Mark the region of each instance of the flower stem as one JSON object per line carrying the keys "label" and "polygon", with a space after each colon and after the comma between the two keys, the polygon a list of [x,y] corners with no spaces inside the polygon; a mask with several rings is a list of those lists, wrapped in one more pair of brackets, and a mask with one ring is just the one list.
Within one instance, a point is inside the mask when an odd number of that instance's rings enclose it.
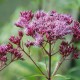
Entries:
{"label": "flower stem", "polygon": [[49,43],[49,75],[48,80],[51,80],[51,43]]}
{"label": "flower stem", "polygon": [[49,76],[48,80],[51,80],[51,56],[49,56]]}
{"label": "flower stem", "polygon": [[25,53],[25,50],[21,48],[22,50],[30,59],[38,69],[45,77],[47,80],[48,78],[43,72],[40,68],[32,58],[26,51]]}
{"label": "flower stem", "polygon": [[54,71],[52,75],[52,77],[54,77],[61,65],[65,59],[62,58],[57,64]]}

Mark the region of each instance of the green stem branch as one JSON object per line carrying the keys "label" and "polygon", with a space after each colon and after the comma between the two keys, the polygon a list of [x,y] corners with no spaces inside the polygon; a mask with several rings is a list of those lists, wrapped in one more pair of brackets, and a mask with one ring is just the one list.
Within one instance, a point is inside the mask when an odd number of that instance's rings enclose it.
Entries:
{"label": "green stem branch", "polygon": [[57,64],[52,75],[52,77],[54,77],[61,65],[65,59],[62,58]]}
{"label": "green stem branch", "polygon": [[48,78],[43,72],[40,68],[36,63],[26,51],[25,53],[25,50],[21,48],[21,49],[30,59],[39,70],[46,78],[47,80]]}

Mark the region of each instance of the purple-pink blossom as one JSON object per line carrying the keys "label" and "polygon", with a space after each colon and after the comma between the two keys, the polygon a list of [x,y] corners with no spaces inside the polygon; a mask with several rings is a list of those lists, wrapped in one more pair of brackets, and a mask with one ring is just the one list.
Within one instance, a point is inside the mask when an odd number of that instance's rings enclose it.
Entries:
{"label": "purple-pink blossom", "polygon": [[17,36],[18,37],[12,36],[8,39],[13,43],[19,45],[20,45],[20,42],[21,38]]}
{"label": "purple-pink blossom", "polygon": [[73,52],[74,48],[74,47],[69,45],[68,42],[65,42],[63,40],[60,46],[60,49],[59,50],[61,55],[64,57],[68,56]]}
{"label": "purple-pink blossom", "polygon": [[16,26],[21,28],[26,27],[29,23],[29,22],[33,17],[32,11],[24,11],[20,13],[20,17],[16,23],[15,24]]}
{"label": "purple-pink blossom", "polygon": [[28,40],[25,44],[25,45],[27,48],[33,46],[35,44],[33,43],[35,42],[31,41]]}
{"label": "purple-pink blossom", "polygon": [[44,40],[42,35],[36,34],[35,38],[34,45],[39,46],[41,46],[42,45]]}
{"label": "purple-pink blossom", "polygon": [[3,44],[4,45],[0,45],[0,55],[6,55],[7,50],[7,46]]}
{"label": "purple-pink blossom", "polygon": [[[34,65],[35,63],[31,57],[28,53],[27,51],[26,53],[25,47],[29,49],[32,49],[29,47],[33,46],[37,46],[44,50],[45,53],[47,53],[47,55],[51,57],[51,56],[55,54],[53,50],[54,47],[56,42],[60,39],[61,41],[62,39],[62,41],[59,47],[59,51],[58,51],[63,58],[65,58],[71,54],[72,54],[72,59],[78,59],[79,55],[79,51],[75,47],[73,43],[80,40],[80,23],[74,20],[70,15],[66,14],[62,14],[58,13],[55,11],[48,12],[42,11],[38,11],[34,13],[31,11],[23,11],[20,13],[20,17],[19,17],[18,21],[16,21],[15,25],[20,28],[22,29],[18,31],[18,35],[16,36],[11,36],[9,39],[9,40],[8,44],[4,45],[0,45],[0,61],[6,63],[8,61],[7,54],[10,54],[11,56],[11,61],[13,61],[17,60],[22,59],[22,53],[24,53],[33,61]],[[68,42],[65,37],[67,36],[65,35],[71,35],[71,40]],[[47,51],[45,47],[45,46],[48,45],[49,49]],[[27,38],[25,38],[27,42],[25,42],[23,38],[25,37]],[[53,52],[54,54],[51,53]],[[28,39],[29,38],[31,39]],[[15,44],[17,45],[14,45]]]}
{"label": "purple-pink blossom", "polygon": [[42,18],[42,17],[46,16],[46,13],[43,11],[37,11],[34,16],[35,16],[36,19]]}
{"label": "purple-pink blossom", "polygon": [[74,21],[74,24],[72,28],[73,34],[73,41],[79,41],[80,39],[80,23],[76,21]]}
{"label": "purple-pink blossom", "polygon": [[[55,11],[48,12],[42,11],[38,11],[34,13],[33,13],[30,11],[24,11],[20,13],[19,22],[20,23],[16,22],[16,23],[21,26],[21,29],[22,27],[24,31],[27,36],[31,36],[34,40],[35,44],[39,44],[37,43],[41,40],[38,40],[35,36],[37,35],[35,34],[39,34],[37,36],[41,35],[43,39],[44,39],[42,43],[44,43],[45,39],[47,41],[51,41],[64,38],[64,36],[70,34],[74,36],[72,37],[76,37],[76,39],[78,38],[79,40],[79,35],[80,31],[78,29],[77,21],[76,23],[74,20],[70,15],[66,14],[60,14]],[[78,35],[75,34],[78,33]]]}

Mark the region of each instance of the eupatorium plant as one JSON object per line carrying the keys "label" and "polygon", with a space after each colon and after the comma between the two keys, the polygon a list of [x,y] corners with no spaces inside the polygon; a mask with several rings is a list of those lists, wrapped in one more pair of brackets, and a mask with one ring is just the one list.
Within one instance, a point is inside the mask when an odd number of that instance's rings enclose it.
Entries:
{"label": "eupatorium plant", "polygon": [[[11,63],[15,61],[16,60],[22,60],[24,59],[23,56],[24,53],[28,56],[35,65],[40,71],[42,75],[44,75],[47,80],[51,80],[52,79],[52,75],[53,77],[57,72],[60,66],[63,62],[63,61],[68,60],[68,56],[72,55],[73,56],[69,59],[78,59],[79,57],[79,51],[76,46],[75,48],[74,46],[74,42],[79,41],[80,39],[80,23],[74,20],[70,15],[64,14],[60,14],[55,11],[52,11],[47,13],[43,11],[38,11],[34,13],[31,12],[33,11],[24,11],[20,13],[20,16],[18,20],[15,24],[17,27],[21,28],[20,32],[19,30],[18,32],[18,36],[11,36],[9,39],[9,43],[5,45],[0,45],[0,70],[2,70],[6,67]],[[37,46],[42,49],[43,49],[45,53],[48,57],[49,64],[48,69],[47,75],[44,73],[32,58],[30,54],[29,56],[29,53],[25,51],[24,47],[28,48],[26,49],[31,49],[29,48],[33,46]],[[51,61],[52,55],[53,57],[56,53],[60,53],[61,57],[61,58],[58,63],[57,67],[55,68],[53,73],[51,73],[51,63],[52,59]],[[57,40],[61,40],[62,41],[59,47],[59,50],[56,52],[53,51],[55,44]],[[29,36],[33,38],[33,40],[26,40],[26,44],[25,41],[24,43],[22,39],[24,35]],[[72,37],[70,41],[66,41],[65,36],[67,35],[71,35]],[[10,58],[8,65],[7,63],[8,59],[7,54],[10,54],[11,56],[11,60]],[[45,47],[45,45],[49,45],[48,47],[48,51]],[[16,45],[15,47],[13,46]]]}

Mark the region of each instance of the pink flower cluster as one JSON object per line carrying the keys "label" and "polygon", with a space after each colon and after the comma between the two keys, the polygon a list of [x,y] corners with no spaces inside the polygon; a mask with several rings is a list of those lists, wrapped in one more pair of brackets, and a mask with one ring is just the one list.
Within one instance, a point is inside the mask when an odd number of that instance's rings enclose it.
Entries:
{"label": "pink flower cluster", "polygon": [[[2,67],[3,69],[6,65],[8,61],[8,56],[6,55],[10,54],[11,55],[11,59],[10,63],[16,60],[20,60],[18,59],[22,60],[23,59],[22,56],[20,48],[19,49],[21,38],[22,40],[23,32],[21,31],[20,30],[18,34],[20,35],[18,37],[12,36],[11,36],[9,40],[11,41],[7,44],[5,45],[0,45],[0,63],[1,61],[0,67],[0,71]],[[18,45],[16,46],[18,47],[14,48],[14,44]]]}
{"label": "pink flower cluster", "polygon": [[[69,35],[68,34],[73,36],[72,41],[71,39],[71,43],[77,40],[80,40],[80,23],[76,21],[74,21],[72,17],[70,15],[66,14],[60,14],[55,11],[52,11],[47,13],[43,11],[38,11],[35,13],[30,12],[32,11],[24,11],[22,12],[21,12],[19,20],[16,22],[16,26],[19,27],[23,28],[25,33],[27,36],[31,36],[34,40],[35,41],[27,41],[26,46],[27,47],[29,47],[35,45],[40,46],[44,44],[44,42],[53,42],[59,39],[63,39],[62,40],[65,38],[65,35]],[[60,54],[64,56],[66,56],[70,55],[70,53],[74,52],[75,49],[74,46],[69,45],[69,43],[65,41],[62,41],[62,42],[60,46]],[[22,19],[25,19],[25,21],[22,21]],[[23,24],[23,25],[21,24],[22,22]],[[26,24],[25,22],[26,20]]]}
{"label": "pink flower cluster", "polygon": [[7,57],[5,56],[7,51],[7,46],[5,45],[1,45],[0,48],[0,60],[4,62],[7,61]]}
{"label": "pink flower cluster", "polygon": [[67,56],[72,52],[73,52],[74,49],[72,45],[71,47],[68,43],[69,42],[65,42],[63,41],[60,46],[60,54],[64,56],[63,57]]}
{"label": "pink flower cluster", "polygon": [[[43,37],[47,36],[46,37],[47,41],[51,41],[62,38],[64,36],[68,34],[72,33],[71,26],[73,20],[71,16],[70,15],[58,14],[57,12],[53,11],[52,11],[48,13],[47,13],[43,11],[38,11],[34,14],[30,11],[24,11],[26,12],[21,12],[21,14],[19,20],[15,23],[17,27],[25,28],[24,29],[24,30],[27,36],[31,36],[36,39],[37,36],[35,36],[39,34],[39,36],[40,36],[44,39]],[[36,42],[38,42],[39,39],[38,38]],[[22,19],[25,19],[23,22]],[[39,42],[41,42],[44,40],[40,39],[43,40]]]}
{"label": "pink flower cluster", "polygon": [[15,23],[15,25],[22,28],[27,26],[27,25],[33,17],[33,15],[31,11],[27,11],[29,12],[22,12],[20,13],[20,17],[17,23]]}
{"label": "pink flower cluster", "polygon": [[79,41],[80,39],[80,23],[79,22],[75,22],[74,20],[74,26],[72,27],[73,35],[73,41]]}
{"label": "pink flower cluster", "polygon": [[[8,39],[10,40],[9,44],[5,45],[1,45],[0,48],[0,60],[1,62],[5,62],[5,64],[7,60],[7,56],[6,56],[8,53],[12,55],[13,56],[12,60],[19,59],[21,59],[22,58],[21,49],[24,49],[20,47],[23,47],[21,46],[22,42],[21,43],[23,35],[26,34],[26,36],[29,36],[33,38],[34,39],[33,41],[29,40],[28,39],[26,43],[24,43],[27,48],[33,46],[37,46],[42,47],[44,43],[51,43],[52,46],[56,40],[61,39],[62,41],[62,42],[59,49],[60,54],[64,57],[66,57],[70,55],[72,53],[74,54],[74,58],[78,58],[78,53],[75,54],[76,50],[74,46],[72,45],[74,42],[80,40],[80,23],[74,20],[73,19],[70,15],[64,14],[60,14],[54,11],[49,12],[47,13],[43,11],[38,11],[34,13],[31,12],[33,11],[24,11],[20,13],[20,16],[18,20],[18,21],[14,24],[18,27],[22,29],[23,29],[23,31],[19,31],[18,34],[18,36],[12,36]],[[65,41],[65,36],[68,35],[72,35],[72,40],[70,42],[71,44],[69,44],[69,43]],[[14,48],[13,48],[14,46],[12,45],[16,45],[18,47]]]}

